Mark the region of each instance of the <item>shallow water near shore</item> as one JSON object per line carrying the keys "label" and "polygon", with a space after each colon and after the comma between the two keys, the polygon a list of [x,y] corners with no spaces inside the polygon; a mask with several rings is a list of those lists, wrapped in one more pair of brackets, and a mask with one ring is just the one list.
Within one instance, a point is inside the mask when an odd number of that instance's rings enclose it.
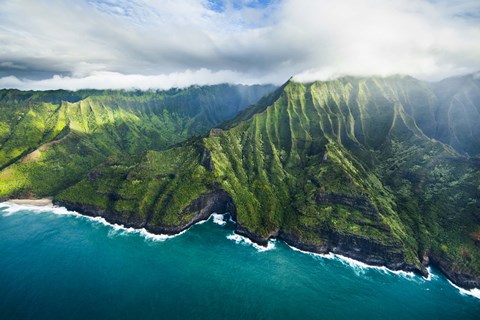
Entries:
{"label": "shallow water near shore", "polygon": [[480,299],[462,293],[434,269],[430,280],[404,273],[396,274],[382,269],[366,267],[359,263],[329,255],[325,257],[301,253],[278,241],[271,243],[267,250],[253,245],[246,240],[233,235],[234,223],[224,221],[221,216],[214,216],[209,221],[194,226],[182,234],[172,238],[150,235],[145,232],[108,225],[101,219],[84,218],[60,208],[38,208],[0,204],[0,319],[102,318],[226,319],[287,319],[298,318],[321,319],[373,318],[406,319],[428,318],[443,319],[477,319],[480,312]]}

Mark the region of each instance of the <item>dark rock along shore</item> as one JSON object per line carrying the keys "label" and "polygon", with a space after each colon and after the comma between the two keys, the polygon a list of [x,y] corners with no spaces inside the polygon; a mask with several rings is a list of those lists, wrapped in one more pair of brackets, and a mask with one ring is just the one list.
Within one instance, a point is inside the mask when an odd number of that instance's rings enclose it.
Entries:
{"label": "dark rock along shore", "polygon": [[[267,238],[252,233],[236,222],[236,233],[247,238],[260,245],[266,246],[269,240],[273,238],[283,241],[289,245],[304,251],[322,254],[330,252],[348,257],[375,266],[384,266],[392,270],[401,270],[418,274],[424,277],[428,276],[427,266],[429,262],[437,267],[452,282],[466,289],[480,288],[480,280],[468,274],[460,273],[450,270],[451,265],[440,257],[433,255],[422,258],[424,267],[420,269],[416,266],[405,263],[403,254],[396,252],[391,252],[393,248],[376,243],[365,238],[342,234],[335,232],[322,234],[327,240],[325,245],[319,246],[303,243],[296,235],[282,231],[272,234]],[[212,213],[230,213],[234,221],[236,221],[236,208],[230,196],[224,190],[218,189],[204,195],[190,204],[184,211],[189,212],[197,212],[193,219],[182,225],[154,227],[150,226],[144,221],[127,219],[123,217],[117,212],[100,210],[95,207],[55,200],[53,201],[54,205],[63,206],[70,210],[92,217],[97,216],[105,218],[110,223],[122,224],[126,227],[139,228],[144,228],[149,232],[156,234],[167,234],[172,235],[177,234],[189,228],[200,221],[208,219]],[[354,205],[359,204],[359,210],[375,210],[371,205],[363,200],[347,198],[343,199],[342,196],[333,196],[319,196],[320,200],[328,202],[338,200]]]}

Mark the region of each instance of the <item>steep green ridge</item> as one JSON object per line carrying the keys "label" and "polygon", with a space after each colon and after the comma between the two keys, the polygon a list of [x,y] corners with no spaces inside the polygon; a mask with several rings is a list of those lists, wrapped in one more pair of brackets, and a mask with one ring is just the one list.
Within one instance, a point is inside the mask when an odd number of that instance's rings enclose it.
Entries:
{"label": "steep green ridge", "polygon": [[[193,140],[165,151],[150,151],[137,162],[114,159],[97,168],[84,180],[56,196],[58,202],[78,210],[154,231],[173,231],[199,220],[202,206],[210,205],[212,197],[227,206],[237,219],[237,232],[264,244],[269,237],[278,237],[300,248],[318,252],[333,251],[372,263],[386,265],[391,268],[423,271],[429,259],[438,266],[455,282],[467,287],[480,287],[480,159],[463,156],[467,149],[475,156],[479,136],[465,134],[461,145],[443,143],[447,137],[460,136],[461,123],[476,114],[478,91],[461,86],[448,91],[437,89],[445,83],[428,84],[409,77],[396,76],[388,78],[356,78],[348,77],[333,81],[302,84],[291,81],[223,126],[224,131],[214,129],[208,137]],[[445,124],[441,114],[447,106],[452,115]],[[470,96],[471,105],[462,105],[460,97]],[[478,85],[478,81],[471,76],[468,85],[472,88]],[[455,113],[461,108],[463,116]]]}
{"label": "steep green ridge", "polygon": [[173,89],[166,91],[110,91],[84,90],[73,92],[59,90],[42,92],[10,90],[0,90],[0,184],[0,198],[53,195],[82,179],[89,170],[103,162],[107,157],[115,155],[121,158],[141,155],[148,150],[161,150],[195,135],[200,134],[232,117],[267,93],[273,90],[273,86],[247,86],[217,85],[202,87],[191,87],[183,90]]}
{"label": "steep green ridge", "polygon": [[[295,234],[303,242],[317,244],[319,230],[336,231],[370,239],[386,245],[401,243],[407,260],[413,263],[416,257],[428,256],[430,250],[449,258],[479,275],[480,269],[479,248],[469,236],[478,232],[478,202],[480,174],[477,162],[461,157],[452,149],[427,137],[416,123],[417,114],[408,111],[435,107],[434,95],[425,85],[413,79],[348,79],[307,85],[290,83],[280,98],[262,113],[219,136],[207,139],[206,143],[212,153],[216,176],[222,181],[222,187],[231,194],[237,207],[238,222],[251,231],[264,237],[282,231]],[[359,214],[345,208],[340,197],[337,201],[339,206],[332,205],[332,194],[366,199],[379,211],[378,215]],[[329,161],[322,161],[323,148],[328,150]]]}

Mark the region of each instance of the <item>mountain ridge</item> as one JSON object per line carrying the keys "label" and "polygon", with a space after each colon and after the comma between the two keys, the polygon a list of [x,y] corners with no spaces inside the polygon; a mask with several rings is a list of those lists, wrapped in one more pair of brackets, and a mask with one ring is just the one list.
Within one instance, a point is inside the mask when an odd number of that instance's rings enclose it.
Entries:
{"label": "mountain ridge", "polygon": [[[136,157],[151,149],[160,150],[195,135],[201,134],[212,126],[225,121],[275,87],[269,86],[235,86],[225,85],[194,87],[185,90],[173,89],[167,91],[127,92],[118,90],[108,91],[84,90],[80,92],[58,91],[37,92],[33,91],[4,90],[0,102],[3,113],[0,116],[0,170],[8,169],[19,181],[12,182],[8,175],[0,175],[0,180],[6,180],[4,184],[0,183],[0,199],[9,193],[18,196],[27,196],[31,190],[41,196],[49,196],[72,184],[110,156]],[[50,180],[50,184],[28,186],[34,181]],[[36,161],[24,161],[26,157]],[[45,193],[40,192],[42,187],[46,188]],[[73,97],[73,102],[65,101]],[[58,173],[54,177],[52,171]]]}

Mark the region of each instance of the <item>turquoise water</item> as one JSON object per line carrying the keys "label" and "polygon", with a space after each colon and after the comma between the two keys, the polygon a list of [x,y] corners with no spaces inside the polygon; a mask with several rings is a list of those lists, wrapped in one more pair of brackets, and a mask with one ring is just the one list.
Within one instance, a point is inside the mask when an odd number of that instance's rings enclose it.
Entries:
{"label": "turquoise water", "polygon": [[253,246],[242,241],[238,243],[232,239],[233,223],[215,224],[213,220],[195,226],[180,236],[162,241],[138,233],[118,229],[84,217],[63,214],[65,209],[35,209],[22,206],[9,206],[0,203],[0,319],[90,319],[94,318],[191,319],[350,319],[373,318],[399,319],[478,319],[480,314],[480,299],[462,294],[434,270],[431,281],[415,276],[394,274],[380,269],[366,268],[338,258],[324,258],[295,251],[279,241],[272,244],[273,249],[260,252]]}

